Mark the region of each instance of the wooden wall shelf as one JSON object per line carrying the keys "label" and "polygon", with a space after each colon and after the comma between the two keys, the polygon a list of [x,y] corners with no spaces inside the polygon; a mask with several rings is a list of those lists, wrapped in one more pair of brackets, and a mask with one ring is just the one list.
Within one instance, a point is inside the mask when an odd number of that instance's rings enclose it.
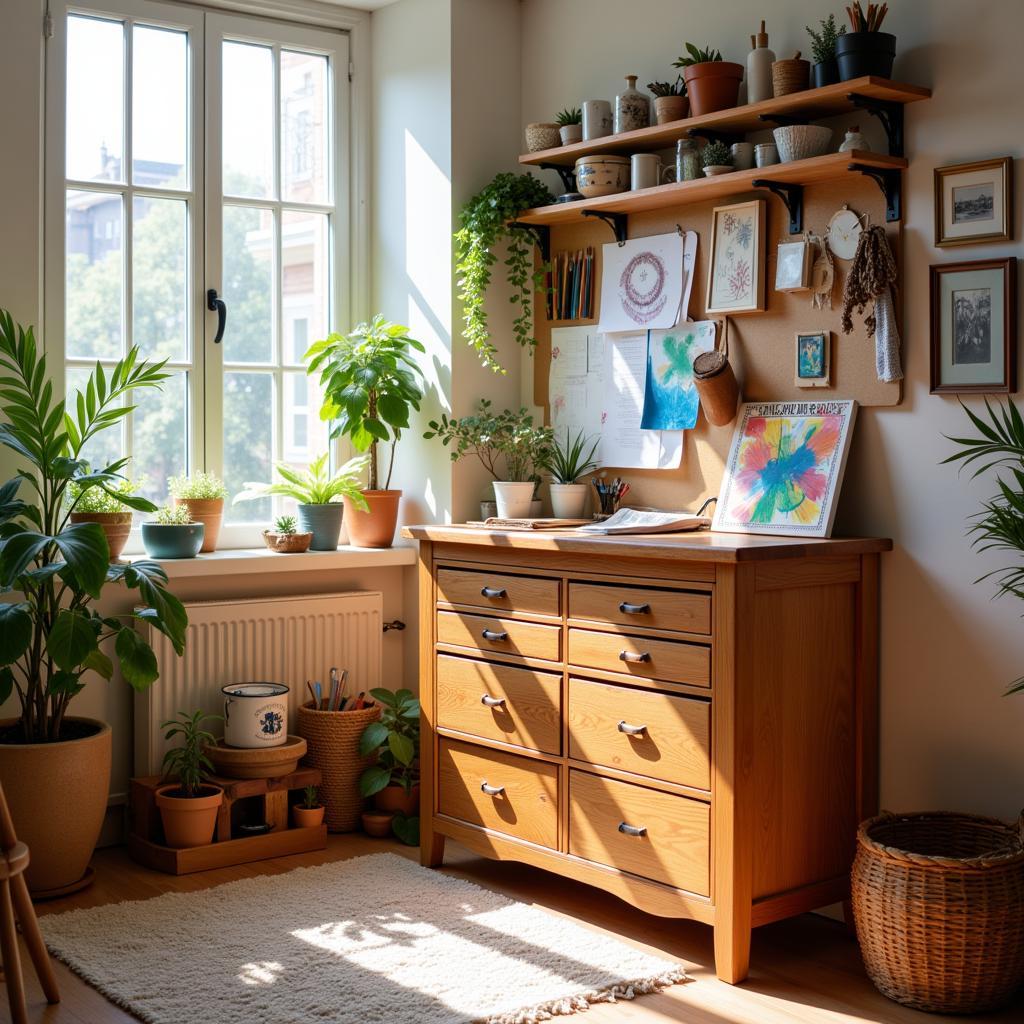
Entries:
{"label": "wooden wall shelf", "polygon": [[[670,148],[680,139],[703,134],[723,134],[742,135],[790,122],[804,122],[842,115],[864,109],[874,113],[863,101],[876,101],[876,105],[899,106],[929,98],[932,92],[926,88],[869,76],[738,107],[596,139],[521,155],[518,160],[523,165],[572,167],[578,158],[595,154],[654,151]],[[901,156],[902,143],[894,147],[890,138],[892,152]]]}

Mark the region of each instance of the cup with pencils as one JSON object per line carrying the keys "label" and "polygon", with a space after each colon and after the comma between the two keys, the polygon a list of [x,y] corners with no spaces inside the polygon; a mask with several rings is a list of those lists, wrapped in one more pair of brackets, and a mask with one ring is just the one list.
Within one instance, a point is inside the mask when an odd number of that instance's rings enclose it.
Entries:
{"label": "cup with pencils", "polygon": [[618,476],[610,483],[603,478],[593,477],[593,483],[596,490],[600,512],[594,516],[599,520],[608,518],[616,512],[621,501],[629,491],[629,485]]}

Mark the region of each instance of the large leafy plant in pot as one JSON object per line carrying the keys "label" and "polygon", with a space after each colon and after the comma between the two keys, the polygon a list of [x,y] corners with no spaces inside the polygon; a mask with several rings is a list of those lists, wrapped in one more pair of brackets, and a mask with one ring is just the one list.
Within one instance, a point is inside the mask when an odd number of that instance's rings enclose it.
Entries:
{"label": "large leafy plant in pot", "polygon": [[[409,428],[410,410],[420,410],[422,372],[411,352],[425,353],[423,344],[409,336],[409,328],[390,322],[378,314],[371,321],[361,323],[348,335],[333,334],[313,344],[304,356],[309,360],[308,374],[319,374],[325,395],[320,418],[331,422],[331,437],[347,436],[358,452],[369,452],[369,487],[361,492],[367,507],[363,512],[350,498],[343,497],[349,539],[353,546],[379,548],[392,546],[402,490],[390,490],[396,448],[403,429]],[[380,489],[378,445],[383,442],[391,446],[384,488]]]}
{"label": "large leafy plant in pot", "polygon": [[[124,680],[140,691],[158,679],[158,667],[154,651],[133,626],[147,623],[166,635],[179,655],[184,649],[187,616],[180,602],[166,590],[167,576],[157,563],[110,564],[107,538],[97,522],[70,522],[76,500],[64,500],[70,487],[81,497],[97,487],[136,511],[153,511],[152,503],[118,489],[127,458],[94,471],[82,457],[87,444],[130,412],[132,392],[157,386],[168,377],[160,363],[139,362],[135,348],[109,371],[97,364],[70,411],[56,395],[32,331],[17,327],[9,313],[0,310],[0,435],[0,443],[22,460],[16,476],[0,486],[0,589],[6,597],[0,608],[0,701],[17,695],[20,716],[0,723],[0,772],[19,834],[33,852],[27,880],[34,892],[66,889],[82,880],[99,833],[107,803],[110,766],[110,729],[105,723],[68,715],[69,704],[84,687],[83,676],[91,671],[108,680],[114,676],[114,663],[108,652],[111,642]],[[137,591],[137,606],[119,615],[96,607],[97,601],[114,587]]]}

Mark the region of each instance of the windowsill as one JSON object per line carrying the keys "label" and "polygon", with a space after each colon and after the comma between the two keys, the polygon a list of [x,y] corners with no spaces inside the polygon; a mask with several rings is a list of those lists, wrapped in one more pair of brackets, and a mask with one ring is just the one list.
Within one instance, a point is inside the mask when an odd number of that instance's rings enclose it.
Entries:
{"label": "windowsill", "polygon": [[[289,572],[303,572],[342,569],[378,568],[394,566],[411,566],[417,562],[416,546],[404,545],[385,549],[360,548],[349,546],[342,546],[333,551],[312,551],[294,554],[277,553],[264,548],[224,549],[190,559],[157,559],[170,579],[198,578],[208,576],[227,576]],[[130,555],[130,560],[142,560],[146,555]]]}

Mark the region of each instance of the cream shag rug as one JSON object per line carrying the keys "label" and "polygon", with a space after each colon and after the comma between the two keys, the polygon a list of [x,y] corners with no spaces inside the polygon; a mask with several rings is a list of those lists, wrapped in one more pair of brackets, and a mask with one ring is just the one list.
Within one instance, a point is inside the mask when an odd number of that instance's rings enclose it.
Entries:
{"label": "cream shag rug", "polygon": [[687,979],[680,966],[562,918],[387,853],[237,881],[206,890],[41,917],[40,924],[51,951],[111,999],[150,1024],[370,1024],[527,1024],[586,1009],[591,1003],[629,999]]}

